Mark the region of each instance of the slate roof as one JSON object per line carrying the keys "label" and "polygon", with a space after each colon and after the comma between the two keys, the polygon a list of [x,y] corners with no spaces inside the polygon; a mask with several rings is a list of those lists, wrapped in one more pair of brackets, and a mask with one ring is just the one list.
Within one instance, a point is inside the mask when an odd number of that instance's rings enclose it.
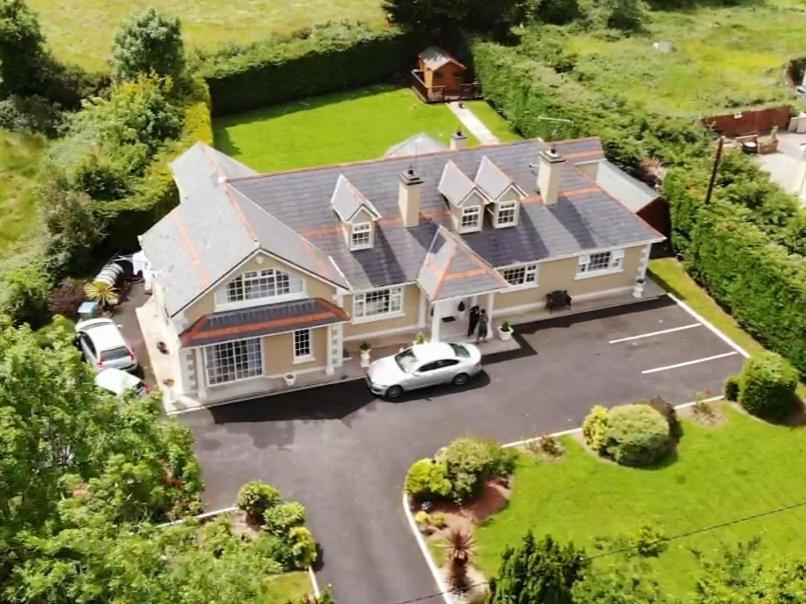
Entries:
{"label": "slate roof", "polygon": [[514,185],[512,179],[508,176],[488,157],[484,156],[481,160],[474,179],[475,185],[491,199],[496,200],[505,193],[508,188]]}
{"label": "slate roof", "polygon": [[330,203],[332,208],[343,222],[351,222],[355,216],[362,208],[372,215],[374,219],[379,219],[381,215],[370,201],[344,176],[340,175],[336,183]]}
{"label": "slate roof", "polygon": [[632,211],[636,213],[661,195],[643,182],[629,175],[607,160],[599,163],[595,183],[611,196],[619,200]]}
{"label": "slate roof", "polygon": [[383,158],[411,156],[445,150],[448,148],[440,142],[429,136],[428,134],[421,132],[389,148]]}
{"label": "slate roof", "polygon": [[427,67],[429,67],[432,71],[438,69],[449,62],[452,62],[464,68],[464,65],[450,55],[448,52],[441,48],[436,46],[429,46],[418,55],[418,58],[424,61]]}
{"label": "slate roof", "polygon": [[457,166],[450,158],[445,164],[437,189],[453,205],[459,207],[473,190],[475,186],[472,180],[464,173]]}
{"label": "slate roof", "polygon": [[498,272],[464,244],[459,235],[453,233],[440,224],[435,234],[418,275],[417,282],[431,301],[499,290],[509,286],[506,281]]}
{"label": "slate roof", "polygon": [[287,332],[299,329],[312,328],[345,322],[350,319],[344,310],[321,298],[299,300],[204,315],[179,336],[183,347],[201,346],[211,344]]}

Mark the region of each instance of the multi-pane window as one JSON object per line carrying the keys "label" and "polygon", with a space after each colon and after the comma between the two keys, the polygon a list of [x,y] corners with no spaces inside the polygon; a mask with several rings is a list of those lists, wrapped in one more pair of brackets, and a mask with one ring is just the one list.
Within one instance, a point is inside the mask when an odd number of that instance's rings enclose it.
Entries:
{"label": "multi-pane window", "polygon": [[473,229],[478,227],[481,214],[481,210],[480,206],[470,206],[463,209],[462,212],[460,222],[460,230],[466,230]]}
{"label": "multi-pane window", "polygon": [[226,296],[227,302],[237,302],[256,299],[276,297],[304,291],[302,280],[287,273],[273,269],[265,269],[257,271],[246,271],[228,283],[226,289]]}
{"label": "multi-pane window", "polygon": [[363,249],[372,247],[372,223],[366,222],[352,225],[351,236],[351,250]]}
{"label": "multi-pane window", "polygon": [[262,364],[261,343],[259,338],[226,342],[209,346],[205,349],[207,380],[210,385],[226,383],[262,375],[263,371]]}
{"label": "multi-pane window", "polygon": [[403,296],[403,292],[401,287],[395,287],[391,288],[363,293],[354,294],[353,311],[354,317],[358,318],[397,313],[402,312]]}
{"label": "multi-pane window", "polygon": [[623,250],[614,250],[614,251],[603,252],[580,256],[578,266],[578,273],[594,273],[600,271],[617,270],[622,268],[624,255]]}
{"label": "multi-pane window", "polygon": [[308,358],[312,356],[311,337],[311,329],[302,329],[294,331],[294,359],[297,360]]}
{"label": "multi-pane window", "polygon": [[538,264],[528,264],[503,270],[503,275],[504,277],[510,285],[520,285],[533,284],[537,283],[537,278]]}
{"label": "multi-pane window", "polygon": [[516,220],[517,202],[513,201],[499,202],[496,218],[496,226],[503,226],[515,224]]}

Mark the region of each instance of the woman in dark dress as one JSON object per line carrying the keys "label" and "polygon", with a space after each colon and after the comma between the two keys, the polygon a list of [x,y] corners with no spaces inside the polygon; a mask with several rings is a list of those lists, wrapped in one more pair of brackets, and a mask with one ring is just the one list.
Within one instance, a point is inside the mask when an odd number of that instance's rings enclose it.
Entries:
{"label": "woman in dark dress", "polygon": [[470,337],[474,334],[479,321],[479,306],[475,305],[470,308],[469,314],[469,318],[467,336]]}
{"label": "woman in dark dress", "polygon": [[488,329],[489,319],[485,309],[482,309],[478,318],[478,331],[476,340],[477,344],[480,341],[486,341],[488,334]]}

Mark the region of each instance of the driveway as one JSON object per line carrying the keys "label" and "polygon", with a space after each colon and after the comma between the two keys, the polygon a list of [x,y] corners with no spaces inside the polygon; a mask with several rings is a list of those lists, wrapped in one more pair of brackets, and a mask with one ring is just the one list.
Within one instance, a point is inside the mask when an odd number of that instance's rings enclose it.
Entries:
{"label": "driveway", "polygon": [[524,344],[523,350],[485,357],[485,373],[461,391],[451,387],[419,392],[394,403],[375,399],[359,381],[229,405],[182,415],[180,420],[193,428],[206,484],[205,503],[207,510],[232,505],[239,486],[256,477],[277,485],[287,496],[304,502],[309,512],[309,523],[323,549],[323,562],[317,573],[321,585],[332,584],[337,601],[352,604],[393,604],[435,593],[435,585],[401,511],[401,490],[407,468],[415,460],[429,455],[456,436],[475,432],[506,442],[578,426],[593,403],[612,405],[658,394],[676,403],[692,400],[696,392],[720,393],[724,377],[738,371],[744,359],[732,348],[666,297],[652,302],[520,326],[515,334]]}

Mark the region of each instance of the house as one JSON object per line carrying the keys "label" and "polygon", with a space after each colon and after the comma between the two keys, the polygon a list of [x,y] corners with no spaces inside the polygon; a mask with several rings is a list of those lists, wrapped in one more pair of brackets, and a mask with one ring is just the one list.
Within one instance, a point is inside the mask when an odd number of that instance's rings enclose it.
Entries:
{"label": "house", "polygon": [[439,102],[451,100],[481,98],[479,82],[467,82],[467,67],[443,49],[435,46],[430,46],[418,55],[418,67],[412,71],[413,82],[412,88],[424,102]]}
{"label": "house", "polygon": [[344,350],[395,336],[408,341],[420,330],[434,339],[460,338],[465,333],[467,312],[474,304],[486,309],[495,326],[505,319],[516,322],[523,313],[544,313],[547,293],[564,289],[575,302],[642,295],[650,247],[664,238],[605,191],[585,171],[604,158],[599,139],[589,138],[548,144],[534,140],[466,149],[458,136],[452,148],[423,154],[261,175],[200,142],[170,165],[182,200],[177,207],[139,238],[153,273],[153,302],[160,327],[177,392],[207,404],[261,393],[290,375],[334,375],[344,363]]}

